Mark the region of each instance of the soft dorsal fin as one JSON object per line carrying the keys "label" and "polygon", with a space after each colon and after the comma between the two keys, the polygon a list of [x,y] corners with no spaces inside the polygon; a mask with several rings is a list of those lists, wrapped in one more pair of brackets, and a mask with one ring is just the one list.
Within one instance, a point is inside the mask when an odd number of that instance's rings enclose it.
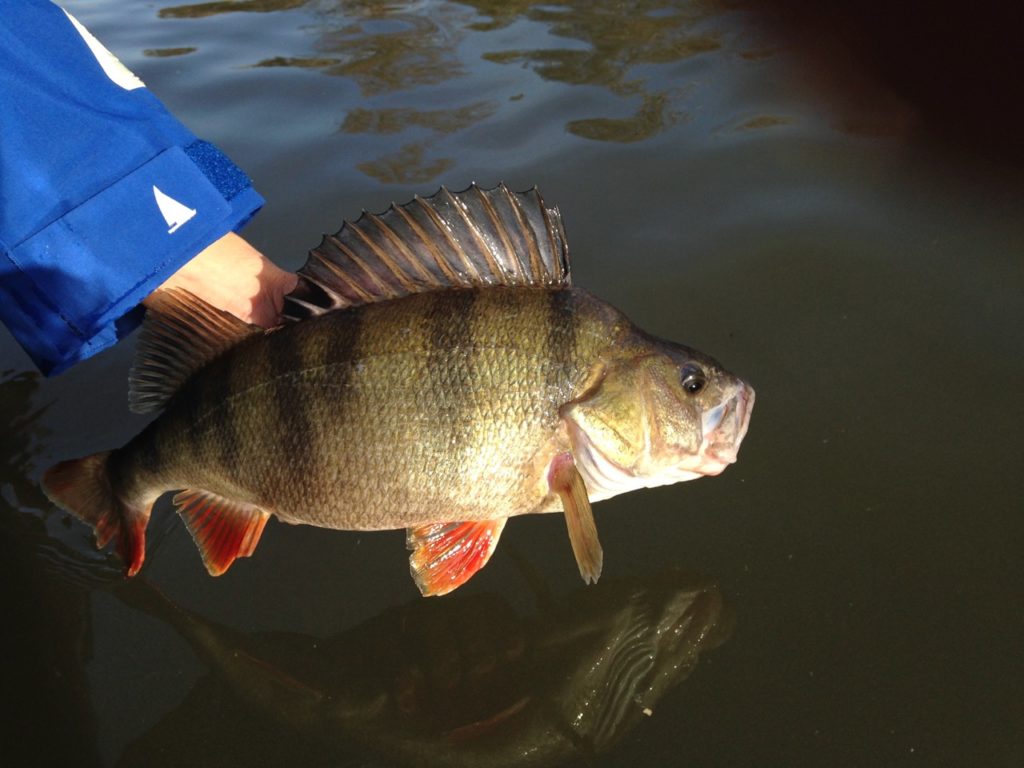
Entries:
{"label": "soft dorsal fin", "polygon": [[430,198],[417,197],[402,206],[393,205],[381,215],[364,212],[356,222],[346,221],[336,234],[325,236],[300,270],[297,288],[286,298],[285,317],[295,320],[335,310],[433,290],[497,286],[568,287],[570,280],[568,248],[558,208],[548,208],[536,188],[518,194],[501,184],[487,191],[474,184],[457,194],[443,187]]}
{"label": "soft dorsal fin", "polygon": [[135,413],[149,413],[162,408],[193,373],[247,336],[264,332],[262,328],[248,324],[227,312],[215,308],[185,289],[174,288],[158,291],[151,296],[129,378],[129,407]]}

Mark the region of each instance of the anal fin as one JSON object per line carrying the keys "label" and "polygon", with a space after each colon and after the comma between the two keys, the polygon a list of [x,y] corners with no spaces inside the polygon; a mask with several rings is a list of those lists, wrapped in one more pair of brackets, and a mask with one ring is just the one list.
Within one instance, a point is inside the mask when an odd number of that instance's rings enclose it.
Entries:
{"label": "anal fin", "polygon": [[559,495],[562,501],[570,542],[583,580],[587,583],[596,583],[601,573],[603,565],[603,550],[599,540],[590,502],[585,484],[571,454],[565,453],[557,456],[552,460],[548,475],[550,489]]}
{"label": "anal fin", "polygon": [[449,593],[466,582],[487,563],[496,546],[508,518],[481,521],[437,523],[407,529],[407,548],[411,550],[410,561],[410,571],[417,586],[424,596],[439,596]]}
{"label": "anal fin", "polygon": [[250,556],[256,547],[269,516],[269,512],[250,504],[229,500],[207,491],[190,489],[179,493],[174,497],[174,501],[202,556],[204,564],[211,575],[218,576],[224,573],[237,558]]}

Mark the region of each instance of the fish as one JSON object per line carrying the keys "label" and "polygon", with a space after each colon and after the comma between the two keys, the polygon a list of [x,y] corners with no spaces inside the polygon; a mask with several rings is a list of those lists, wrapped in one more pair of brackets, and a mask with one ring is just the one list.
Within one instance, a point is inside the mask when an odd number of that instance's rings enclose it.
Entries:
{"label": "fish", "polygon": [[125,749],[121,765],[178,765],[199,763],[220,765],[275,764],[302,754],[302,764],[346,765],[345,755],[362,752],[386,764],[451,768],[462,766],[552,766],[608,752],[659,710],[667,695],[689,677],[702,655],[728,641],[734,623],[733,610],[714,580],[677,567],[650,574],[602,581],[599,585],[540,600],[534,611],[518,611],[502,594],[462,592],[442,601],[418,600],[391,608],[340,633],[323,637],[291,632],[244,633],[215,622],[167,598],[144,577],[114,585],[113,594],[130,607],[171,627],[191,648],[209,670],[181,703]]}
{"label": "fish", "polygon": [[447,190],[347,222],[310,252],[277,329],[253,327],[182,290],[157,291],[145,318],[129,380],[129,408],[138,413],[160,414],[122,448],[57,463],[43,474],[42,485],[51,501],[93,527],[98,548],[114,541],[128,577],[137,574],[145,560],[145,530],[155,500],[169,492],[211,575],[222,575],[237,558],[252,555],[271,516],[288,523],[357,531],[405,529],[412,577],[424,596],[444,595],[461,586],[488,562],[510,516],[563,511],[572,552],[584,582],[597,582],[604,558],[591,503],[626,492],[719,474],[736,460],[756,396],[752,387],[701,351],[647,334],[611,305],[572,285],[567,241],[559,210],[547,205],[536,188],[516,193],[503,184],[487,190],[474,184],[459,193]]}

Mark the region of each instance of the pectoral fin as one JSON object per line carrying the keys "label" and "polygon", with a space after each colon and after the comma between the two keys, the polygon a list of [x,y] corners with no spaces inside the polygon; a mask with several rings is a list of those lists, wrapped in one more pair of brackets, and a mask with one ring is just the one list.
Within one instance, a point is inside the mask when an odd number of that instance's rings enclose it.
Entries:
{"label": "pectoral fin", "polygon": [[482,521],[439,523],[407,529],[407,548],[412,551],[409,559],[411,573],[416,584],[424,596],[438,596],[446,594],[461,586],[487,563],[496,546],[508,518]]}
{"label": "pectoral fin", "polygon": [[571,545],[583,580],[587,583],[596,583],[603,567],[603,554],[584,481],[574,462],[572,455],[567,452],[555,457],[551,464],[548,475],[550,489],[559,495],[562,501]]}

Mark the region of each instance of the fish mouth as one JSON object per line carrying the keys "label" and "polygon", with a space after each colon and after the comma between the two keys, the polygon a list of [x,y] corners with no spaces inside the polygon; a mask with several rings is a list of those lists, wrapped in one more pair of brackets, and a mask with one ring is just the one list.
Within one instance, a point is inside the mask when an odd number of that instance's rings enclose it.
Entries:
{"label": "fish mouth", "polygon": [[753,389],[744,383],[739,383],[735,394],[704,414],[702,420],[703,441],[697,452],[692,452],[692,448],[683,455],[676,455],[667,466],[660,462],[644,472],[642,461],[639,471],[637,466],[623,466],[607,455],[590,438],[586,431],[570,420],[569,427],[574,458],[593,502],[640,488],[651,488],[719,474],[729,465],[736,462],[739,447],[746,434],[755,397]]}
{"label": "fish mouth", "polygon": [[712,475],[719,474],[729,465],[736,462],[739,448],[749,428],[749,420],[755,398],[754,388],[741,383],[735,395],[704,414],[703,421],[703,442],[700,453],[705,463],[700,470],[702,474]]}

